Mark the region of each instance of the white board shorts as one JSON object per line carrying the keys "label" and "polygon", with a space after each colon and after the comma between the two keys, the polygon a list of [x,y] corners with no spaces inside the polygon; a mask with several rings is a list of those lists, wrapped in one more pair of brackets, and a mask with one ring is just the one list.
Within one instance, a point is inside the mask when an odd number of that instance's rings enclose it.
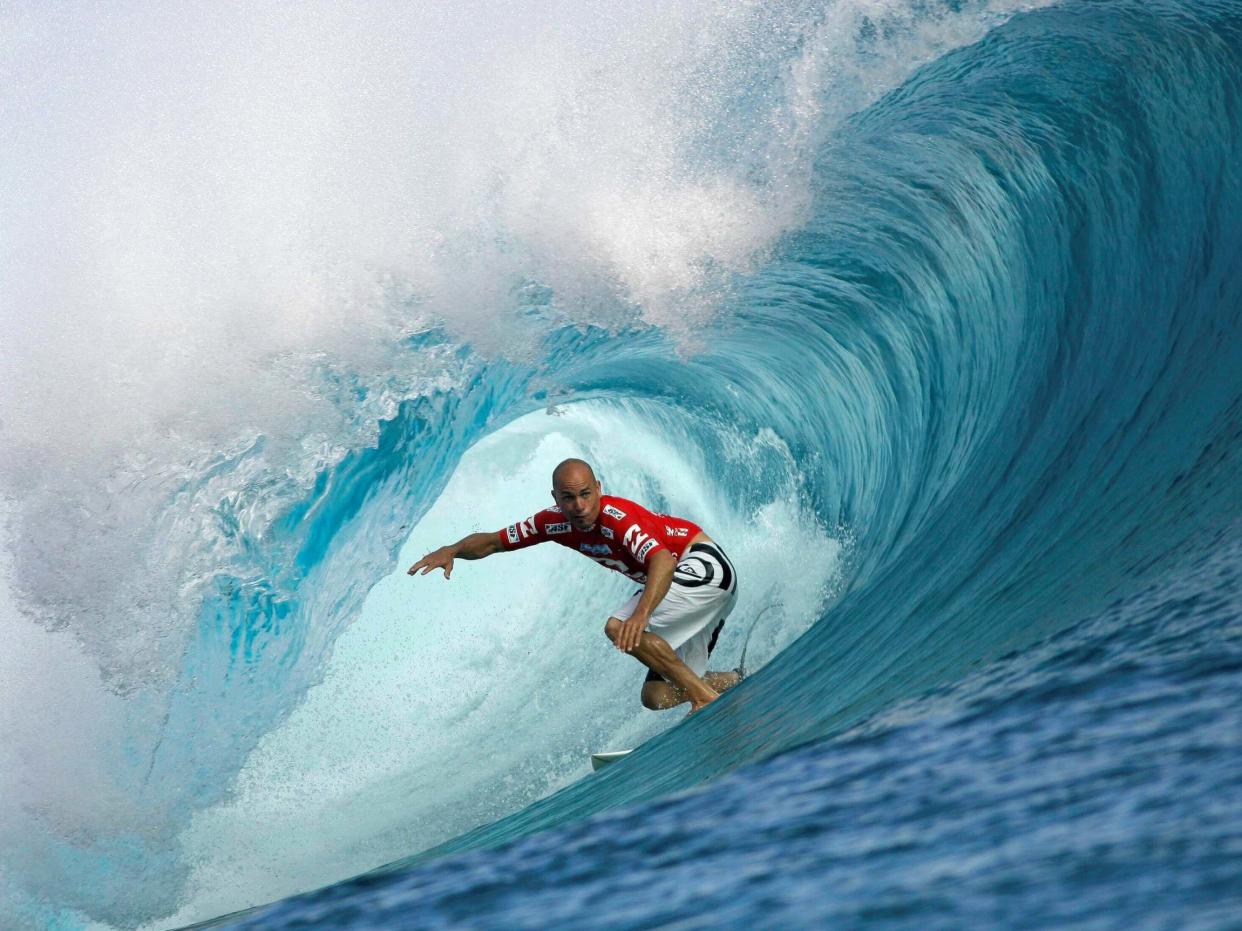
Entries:
{"label": "white board shorts", "polygon": [[[653,612],[647,630],[664,638],[685,664],[699,677],[706,673],[708,659],[726,619],[734,608],[737,598],[737,575],[727,557],[716,543],[696,543],[688,549],[677,566],[668,592]],[[642,595],[641,589],[613,612],[612,616],[624,621],[633,613]],[[660,677],[653,672],[648,675],[648,681],[659,681]]]}

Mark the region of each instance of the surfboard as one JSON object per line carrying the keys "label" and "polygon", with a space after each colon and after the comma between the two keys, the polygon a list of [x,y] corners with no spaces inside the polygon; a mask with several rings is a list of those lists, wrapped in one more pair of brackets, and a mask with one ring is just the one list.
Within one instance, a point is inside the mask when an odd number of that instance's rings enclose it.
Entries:
{"label": "surfboard", "polygon": [[591,760],[593,771],[597,771],[623,758],[633,752],[633,748],[628,750],[610,751],[595,753],[591,753]]}

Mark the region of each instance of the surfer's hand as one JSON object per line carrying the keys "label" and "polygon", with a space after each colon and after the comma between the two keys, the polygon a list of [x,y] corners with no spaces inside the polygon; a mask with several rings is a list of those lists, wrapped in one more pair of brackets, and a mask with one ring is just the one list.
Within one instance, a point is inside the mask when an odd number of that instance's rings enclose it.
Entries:
{"label": "surfer's hand", "polygon": [[638,646],[641,636],[649,621],[649,617],[644,613],[636,612],[623,622],[616,641],[617,648],[628,653]]}
{"label": "surfer's hand", "polygon": [[446,546],[436,550],[426,555],[407,570],[407,574],[412,576],[417,574],[421,569],[421,574],[425,575],[436,568],[443,569],[445,578],[449,580],[453,568],[455,553],[453,548]]}

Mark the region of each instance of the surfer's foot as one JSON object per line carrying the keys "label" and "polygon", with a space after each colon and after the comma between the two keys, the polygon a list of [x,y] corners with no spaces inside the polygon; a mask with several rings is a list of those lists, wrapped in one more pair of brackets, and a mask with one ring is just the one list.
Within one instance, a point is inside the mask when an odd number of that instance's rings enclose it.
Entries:
{"label": "surfer's foot", "polygon": [[718,694],[716,697],[701,701],[691,701],[691,710],[688,712],[687,717],[692,716],[712,701],[719,697]]}

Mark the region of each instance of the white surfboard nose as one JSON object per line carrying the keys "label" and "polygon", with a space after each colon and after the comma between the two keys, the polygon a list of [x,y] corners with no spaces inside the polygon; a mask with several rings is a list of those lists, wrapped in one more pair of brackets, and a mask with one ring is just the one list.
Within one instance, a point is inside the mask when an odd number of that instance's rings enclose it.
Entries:
{"label": "white surfboard nose", "polygon": [[634,751],[630,750],[610,751],[591,754],[591,760],[593,771],[597,771],[602,768],[628,755]]}

